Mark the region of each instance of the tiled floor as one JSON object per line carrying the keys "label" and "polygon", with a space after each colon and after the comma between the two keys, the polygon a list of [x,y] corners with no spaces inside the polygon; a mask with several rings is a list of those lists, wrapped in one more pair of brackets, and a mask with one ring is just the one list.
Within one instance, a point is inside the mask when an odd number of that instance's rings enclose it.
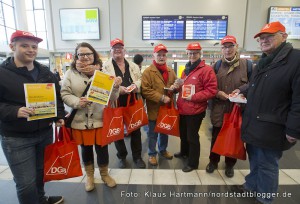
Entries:
{"label": "tiled floor", "polygon": [[[254,202],[253,198],[240,198],[230,196],[231,189],[232,185],[243,184],[245,175],[249,172],[248,161],[238,161],[235,167],[235,176],[229,180],[224,174],[224,163],[222,158],[219,165],[219,169],[212,174],[206,174],[205,169],[208,162],[208,158],[210,146],[210,124],[207,116],[200,129],[201,154],[200,159],[199,170],[184,174],[181,170],[187,162],[184,160],[175,158],[168,160],[158,157],[159,166],[153,167],[147,163],[147,169],[136,169],[131,157],[130,144],[130,137],[125,139],[129,154],[127,158],[127,169],[118,169],[118,161],[115,148],[113,144],[109,146],[110,158],[110,175],[115,178],[118,184],[116,188],[112,189],[105,186],[101,180],[98,169],[95,171],[96,183],[96,190],[86,194],[84,188],[85,176],[64,180],[57,182],[50,182],[46,184],[46,192],[50,195],[64,195],[66,204],[121,203],[164,203],[212,203],[210,204],[242,203],[249,204]],[[292,149],[286,152],[280,162],[279,197],[274,200],[275,204],[283,203],[290,204],[300,203],[300,145],[298,144]],[[17,201],[14,182],[1,148],[0,149],[0,204],[14,204],[18,203]],[[170,137],[168,151],[174,153],[179,150],[179,138],[174,137]],[[142,157],[147,162],[147,142],[146,133],[142,129],[142,138],[143,146]]]}

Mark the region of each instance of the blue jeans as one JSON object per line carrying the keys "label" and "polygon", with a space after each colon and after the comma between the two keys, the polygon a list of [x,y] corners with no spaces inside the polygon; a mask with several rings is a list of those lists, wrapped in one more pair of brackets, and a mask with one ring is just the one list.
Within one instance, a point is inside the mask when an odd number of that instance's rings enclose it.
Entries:
{"label": "blue jeans", "polygon": [[44,151],[45,147],[53,142],[53,131],[52,127],[46,130],[30,134],[30,135],[25,133],[23,138],[17,137],[9,137],[2,135],[1,143],[2,145],[3,151],[7,160],[15,180],[18,199],[20,204],[38,204],[43,202],[45,193],[44,188],[43,176],[44,170]]}
{"label": "blue jeans", "polygon": [[148,123],[149,128],[148,135],[149,140],[148,145],[148,155],[151,156],[156,156],[157,154],[156,148],[156,144],[158,144],[158,149],[160,154],[161,153],[165,152],[168,145],[168,135],[154,132],[155,127],[156,125],[156,121],[150,120],[149,121],[149,125]]}
{"label": "blue jeans", "polygon": [[[247,144],[246,147],[249,158],[250,168],[250,172],[245,178],[246,182],[245,182],[244,186],[247,190],[254,191],[262,195],[267,195],[266,193],[270,194],[273,193],[277,193],[278,188],[279,168],[279,160],[282,156],[282,151],[276,150],[272,150],[258,147],[253,145]],[[265,204],[271,203],[274,198],[269,196],[263,196],[255,198]]]}

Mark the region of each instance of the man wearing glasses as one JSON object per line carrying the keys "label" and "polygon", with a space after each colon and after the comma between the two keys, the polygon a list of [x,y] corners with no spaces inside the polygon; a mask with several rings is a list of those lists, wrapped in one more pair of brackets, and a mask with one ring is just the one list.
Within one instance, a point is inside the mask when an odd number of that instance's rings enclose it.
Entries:
{"label": "man wearing glasses", "polygon": [[[111,58],[104,64],[103,69],[107,71],[110,75],[119,76],[122,78],[122,83],[120,87],[120,93],[119,102],[120,106],[125,107],[127,106],[127,98],[131,92],[127,92],[126,87],[131,85],[135,85],[135,89],[132,92],[135,94],[140,93],[141,81],[141,73],[139,67],[134,63],[125,59],[125,53],[124,42],[117,38],[111,41],[111,54],[112,58]],[[146,166],[145,162],[142,160],[141,153],[142,149],[141,138],[141,133],[140,128],[131,133],[131,138],[130,136],[131,144],[132,156],[135,163],[138,168],[145,168]],[[128,153],[125,144],[124,140],[117,140],[115,144],[117,151],[117,156],[120,160],[119,165],[120,168],[126,168],[126,157]]]}
{"label": "man wearing glasses", "polygon": [[[189,172],[198,169],[200,153],[199,131],[202,121],[205,116],[206,110],[208,104],[207,101],[215,96],[217,92],[217,82],[215,74],[211,67],[206,65],[204,60],[201,60],[201,47],[199,43],[190,43],[187,47],[187,54],[189,61],[186,65],[181,77],[183,84],[178,83],[178,79],[173,87],[179,90],[179,94],[177,102],[178,109],[180,116],[180,140],[181,138],[180,152],[174,154],[175,157],[180,158],[187,158],[188,161],[186,166],[181,170],[184,172]],[[188,96],[184,96],[183,85],[190,86],[193,91]]]}
{"label": "man wearing glasses", "polygon": [[[218,86],[218,91],[216,97],[212,101],[211,118],[211,122],[213,126],[212,131],[211,150],[212,150],[223,123],[223,118],[225,113],[230,113],[233,108],[233,103],[230,102],[228,98],[230,93],[248,83],[250,76],[252,72],[252,63],[248,66],[248,61],[245,59],[240,59],[240,56],[238,52],[238,45],[234,36],[226,35],[221,41],[221,45],[222,59],[214,64],[213,67],[217,76]],[[220,155],[215,153],[211,151],[209,156],[210,161],[206,168],[206,173],[212,173],[218,168],[218,164],[220,160]],[[234,170],[233,168],[237,160],[234,158],[229,157],[225,157],[225,175],[230,178],[234,176]]]}
{"label": "man wearing glasses", "polygon": [[264,198],[260,197],[256,197],[258,203],[271,203],[278,189],[279,165],[279,160],[282,156],[282,152],[290,148],[296,143],[296,139],[300,139],[300,51],[293,48],[291,44],[286,42],[288,35],[283,25],[279,21],[266,24],[254,38],[257,38],[260,46],[263,53],[250,81],[247,96],[247,105],[243,115],[242,132],[242,139],[246,144],[247,152],[249,156],[250,168],[250,173],[245,177],[245,181],[242,190],[255,191],[258,193],[268,193],[273,196]]}

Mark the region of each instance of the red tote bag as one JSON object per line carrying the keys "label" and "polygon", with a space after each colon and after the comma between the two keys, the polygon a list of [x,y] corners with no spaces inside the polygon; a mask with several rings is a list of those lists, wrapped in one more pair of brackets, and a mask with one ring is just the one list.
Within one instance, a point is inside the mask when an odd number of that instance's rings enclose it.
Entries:
{"label": "red tote bag", "polygon": [[70,131],[69,133],[64,125],[60,129],[62,132],[62,140],[58,140],[57,128],[55,128],[55,142],[49,145],[45,148],[44,165],[44,182],[55,180],[61,180],[74,177],[83,176],[82,171],[80,163],[80,159],[78,151],[78,147],[75,141],[70,139]]}
{"label": "red tote bag", "polygon": [[156,125],[154,131],[156,132],[165,134],[179,137],[180,134],[179,129],[179,114],[178,110],[174,107],[174,104],[172,100],[169,105],[167,104],[160,106],[158,113],[158,116],[156,121]]}
{"label": "red tote bag", "polygon": [[101,146],[104,146],[118,140],[124,139],[124,132],[123,113],[123,107],[113,108],[112,109],[111,103],[108,103],[108,107],[104,108],[103,115],[103,126],[101,134],[100,143]]}
{"label": "red tote bag", "polygon": [[[148,124],[148,118],[144,107],[143,100],[141,99],[137,100],[135,94],[134,95],[133,93],[129,95],[127,101],[127,107],[124,107],[123,112],[124,120],[125,126],[126,124],[127,133],[128,135],[132,132],[138,129],[143,126]],[[131,104],[130,102],[132,96],[133,97],[133,101]]]}
{"label": "red tote bag", "polygon": [[218,135],[215,143],[213,147],[212,152],[225,156],[243,160],[246,160],[246,152],[243,141],[241,139],[241,127],[242,119],[240,107],[236,104],[235,104],[231,113],[228,113],[224,114],[223,124],[221,129]]}

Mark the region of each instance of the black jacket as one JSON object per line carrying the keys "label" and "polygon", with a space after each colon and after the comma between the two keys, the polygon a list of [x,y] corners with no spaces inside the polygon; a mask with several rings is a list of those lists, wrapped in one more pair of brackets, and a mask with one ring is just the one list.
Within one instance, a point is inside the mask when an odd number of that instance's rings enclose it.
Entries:
{"label": "black jacket", "polygon": [[245,111],[243,115],[242,132],[242,139],[247,143],[264,148],[279,150],[284,150],[288,149],[293,145],[288,142],[286,138],[286,134],[295,138],[300,139],[300,50],[293,49],[292,45],[288,43],[279,51],[271,63],[261,70],[255,69],[249,85],[247,100],[248,100]]}
{"label": "black jacket", "polygon": [[[49,71],[47,67],[35,61],[34,62],[34,66],[39,70],[39,74],[36,82],[33,78],[32,78],[26,67],[17,68],[12,58],[10,57],[3,62],[0,67],[0,111],[1,129],[1,133],[6,136],[19,137],[29,137],[31,133],[44,130],[51,127],[53,121],[55,120],[64,118],[64,106],[60,95],[60,91],[58,82],[56,78],[53,73]],[[57,118],[52,118],[30,121],[25,118],[17,118],[17,114],[20,107],[26,106],[25,97],[24,87],[24,83],[55,83],[57,104]]]}

